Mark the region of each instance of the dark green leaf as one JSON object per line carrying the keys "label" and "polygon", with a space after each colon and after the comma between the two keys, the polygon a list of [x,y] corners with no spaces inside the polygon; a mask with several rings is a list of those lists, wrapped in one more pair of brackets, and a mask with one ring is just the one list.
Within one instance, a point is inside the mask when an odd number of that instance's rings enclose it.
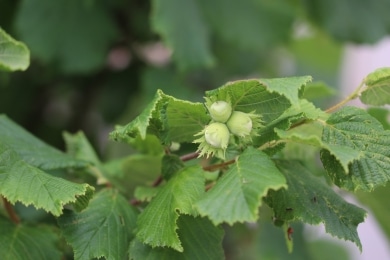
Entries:
{"label": "dark green leaf", "polygon": [[390,131],[385,131],[380,122],[361,109],[353,107],[345,107],[330,116],[325,125],[322,137],[322,141],[328,145],[342,147],[346,148],[345,155],[352,153],[359,154],[358,159],[350,163],[347,171],[334,156],[325,150],[321,150],[321,157],[324,167],[335,184],[343,188],[350,190],[361,190],[370,191],[379,186],[384,186],[390,179],[390,154],[388,148],[390,144]]}
{"label": "dark green leaf", "polygon": [[19,201],[25,205],[32,205],[37,208],[42,208],[56,216],[61,215],[64,205],[70,203],[75,203],[78,209],[86,206],[87,202],[92,196],[94,188],[86,184],[79,184],[73,183],[61,178],[54,177],[35,167],[28,164],[20,158],[21,157],[10,148],[0,143],[0,194],[7,198],[13,204]]}
{"label": "dark green leaf", "polygon": [[193,205],[204,192],[204,183],[205,181],[203,171],[199,166],[185,167],[169,180],[167,184],[163,187],[139,216],[137,224],[137,237],[140,241],[153,247],[161,247],[165,246],[170,247],[180,252],[183,252],[183,247],[177,233],[177,221],[179,214],[187,214],[195,216],[197,215]]}
{"label": "dark green leaf", "polygon": [[23,224],[19,224],[17,225],[0,216],[0,251],[1,259],[6,260],[37,260],[35,259],[46,260],[61,259],[62,253],[58,250],[57,245],[59,238],[55,231],[47,226],[30,226]]}
{"label": "dark green leaf", "polygon": [[346,202],[320,179],[314,176],[298,163],[291,161],[277,161],[277,165],[287,180],[288,189],[283,189],[276,191],[271,191],[266,201],[274,210],[276,220],[289,221],[300,220],[309,224],[315,224],[324,223],[326,232],[345,240],[349,240],[355,243],[361,250],[361,245],[357,231],[357,226],[364,221],[366,214],[364,210]]}
{"label": "dark green leaf", "polygon": [[21,70],[26,70],[29,65],[30,61],[30,54],[28,49],[25,44],[14,39],[9,35],[0,27],[0,70],[10,71]]}
{"label": "dark green leaf", "polygon": [[181,69],[188,69],[205,67],[209,67],[215,62],[211,52],[210,47],[209,32],[200,12],[196,1],[192,0],[171,0],[162,2],[155,0],[152,2],[153,10],[151,19],[154,30],[160,34],[166,43],[173,51],[173,57]]}
{"label": "dark green leaf", "polygon": [[21,2],[16,22],[16,27],[20,34],[22,40],[25,41],[31,50],[32,54],[45,62],[53,63],[58,62],[60,68],[67,72],[73,73],[78,72],[88,72],[96,69],[104,65],[106,58],[108,48],[117,35],[117,32],[113,22],[102,4],[98,2],[92,2],[88,3],[84,1],[72,0],[59,0],[55,1],[47,0],[32,0]]}
{"label": "dark green leaf", "polygon": [[207,216],[216,225],[225,222],[231,225],[237,222],[243,222],[248,221],[252,222],[258,220],[258,209],[261,204],[263,195],[264,197],[271,188],[275,190],[286,187],[285,179],[266,154],[253,148],[248,148],[240,155],[236,162],[221,178],[211,190],[210,190],[196,203],[196,207],[202,216]]}
{"label": "dark green leaf", "polygon": [[360,96],[360,100],[364,103],[370,105],[379,106],[383,105],[390,104],[390,67],[381,68],[376,70],[368,75],[367,76],[364,81],[366,87],[363,91]]}
{"label": "dark green leaf", "polygon": [[177,155],[167,154],[166,156],[165,154],[162,160],[162,170],[161,172],[164,179],[168,180],[179,170],[184,167],[184,163],[183,162]]}
{"label": "dark green leaf", "polygon": [[109,260],[124,259],[126,258],[129,243],[133,236],[133,231],[135,228],[137,216],[137,211],[129,205],[128,201],[115,190],[111,189],[101,190],[90,202],[90,205],[84,211],[77,213],[68,211],[57,220],[67,242],[73,247],[75,259],[84,259],[88,260],[94,258],[99,258],[104,257]]}
{"label": "dark green leaf", "polygon": [[0,115],[0,143],[5,144],[11,149],[15,151],[20,157],[23,160],[27,163],[45,170],[73,167],[82,167],[87,166],[86,162],[72,158],[72,157],[48,145],[35,137],[9,119],[5,115]]}
{"label": "dark green leaf", "polygon": [[150,246],[143,244],[136,239],[132,241],[129,251],[130,251],[130,259],[139,260],[149,259],[150,260],[167,260],[198,259],[224,259],[224,254],[222,246],[223,230],[222,228],[214,226],[208,219],[204,218],[194,217],[185,215],[181,215],[178,220],[178,234],[181,240],[182,245],[184,249],[182,253],[169,248],[164,248],[160,247],[154,248]]}

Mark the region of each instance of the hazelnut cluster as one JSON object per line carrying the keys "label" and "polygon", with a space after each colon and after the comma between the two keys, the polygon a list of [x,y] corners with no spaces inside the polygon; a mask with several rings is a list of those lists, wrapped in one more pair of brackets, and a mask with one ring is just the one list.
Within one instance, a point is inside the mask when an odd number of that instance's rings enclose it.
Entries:
{"label": "hazelnut cluster", "polygon": [[216,101],[207,106],[211,121],[202,131],[195,135],[201,137],[193,141],[195,143],[199,143],[198,151],[201,157],[203,155],[209,156],[213,154],[221,158],[225,158],[225,152],[228,146],[231,141],[232,135],[242,139],[246,141],[251,140],[251,135],[254,135],[252,129],[261,126],[261,120],[260,116],[253,113],[247,113],[239,111],[233,111],[231,104],[225,101]]}

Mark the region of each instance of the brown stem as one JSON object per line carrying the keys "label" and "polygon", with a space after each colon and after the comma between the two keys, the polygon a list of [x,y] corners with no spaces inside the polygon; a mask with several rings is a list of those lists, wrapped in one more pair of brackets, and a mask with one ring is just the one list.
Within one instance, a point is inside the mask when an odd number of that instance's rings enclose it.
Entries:
{"label": "brown stem", "polygon": [[198,152],[194,152],[192,153],[186,154],[180,157],[180,158],[183,162],[191,160],[196,158],[200,155],[199,154]]}
{"label": "brown stem", "polygon": [[203,170],[208,171],[214,171],[225,167],[236,162],[236,159],[233,159],[225,162],[219,163],[221,164],[216,164],[203,167]]}
{"label": "brown stem", "polygon": [[4,205],[5,208],[12,222],[16,223],[14,224],[19,224],[20,222],[20,220],[18,216],[14,210],[14,209],[11,203],[4,197],[2,197],[2,198]]}

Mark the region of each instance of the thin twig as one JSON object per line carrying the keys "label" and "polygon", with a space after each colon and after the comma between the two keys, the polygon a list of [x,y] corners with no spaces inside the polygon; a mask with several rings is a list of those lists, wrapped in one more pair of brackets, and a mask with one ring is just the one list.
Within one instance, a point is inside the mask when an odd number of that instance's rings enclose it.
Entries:
{"label": "thin twig", "polygon": [[199,155],[199,153],[198,152],[194,152],[192,153],[186,154],[180,157],[180,160],[184,162],[187,161],[194,159],[196,159]]}
{"label": "thin twig", "polygon": [[236,162],[236,159],[233,159],[225,162],[219,163],[221,164],[216,164],[203,167],[203,170],[208,171],[214,171],[219,169],[224,168],[227,166]]}
{"label": "thin twig", "polygon": [[362,81],[356,90],[347,97],[335,105],[331,107],[324,111],[327,113],[331,113],[336,110],[340,108],[346,104],[350,101],[359,97],[362,91],[361,91],[364,86],[364,81]]}
{"label": "thin twig", "polygon": [[14,210],[14,209],[11,203],[4,197],[2,197],[2,198],[4,205],[5,208],[12,222],[16,223],[14,224],[18,224],[20,223],[20,219]]}

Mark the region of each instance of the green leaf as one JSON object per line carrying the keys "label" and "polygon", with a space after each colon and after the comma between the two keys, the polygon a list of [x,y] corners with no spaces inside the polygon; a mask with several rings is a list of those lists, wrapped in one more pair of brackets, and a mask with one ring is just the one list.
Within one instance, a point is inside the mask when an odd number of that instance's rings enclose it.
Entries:
{"label": "green leaf", "polygon": [[199,10],[197,1],[191,0],[171,0],[162,2],[155,0],[152,3],[152,25],[155,31],[159,33],[163,38],[168,47],[172,49],[173,53],[173,59],[178,63],[179,67],[183,70],[213,66],[214,60],[211,51],[208,29]]}
{"label": "green leaf", "polygon": [[247,221],[252,222],[258,220],[258,209],[261,204],[262,199],[271,188],[275,190],[286,187],[285,179],[266,154],[253,148],[248,148],[240,155],[236,162],[221,178],[211,190],[210,190],[196,203],[196,207],[201,215],[209,217],[215,225],[225,222],[231,225],[237,222],[243,222]]}
{"label": "green leaf", "polygon": [[255,111],[262,116],[263,121],[267,123],[279,117],[285,110],[291,106],[291,102],[285,97],[275,92],[270,93],[264,85],[263,86],[259,80],[243,80],[237,81],[230,82],[217,89],[206,92],[206,97],[210,98],[211,101],[222,100],[231,100],[233,110],[245,112],[250,112]]}
{"label": "green leaf", "polygon": [[67,211],[58,219],[58,223],[67,242],[73,247],[75,259],[88,259],[105,257],[107,260],[125,259],[129,243],[133,237],[132,233],[136,225],[137,211],[129,205],[128,201],[114,189],[106,189],[101,191],[90,201],[90,205],[83,211],[78,213]]}
{"label": "green leaf", "polygon": [[169,248],[163,248],[161,247],[153,248],[140,242],[140,241],[136,239],[131,242],[129,251],[130,253],[130,259],[139,260],[147,259],[152,260],[167,260],[198,259],[224,259],[224,254],[222,246],[223,232],[223,228],[214,226],[208,219],[204,218],[194,217],[185,215],[181,215],[178,220],[178,233],[182,243],[183,249],[184,249],[182,253]]}
{"label": "green leaf", "polygon": [[194,135],[203,129],[204,126],[211,120],[206,111],[205,106],[201,103],[193,103],[188,101],[180,100],[164,94],[161,90],[158,90],[155,97],[138,117],[125,126],[118,127],[109,135],[112,139],[126,141],[132,144],[132,141],[128,141],[128,137],[135,138],[139,135],[142,139],[146,139],[147,133],[153,134],[163,139],[165,143],[178,142],[191,142],[195,139]]}
{"label": "green leaf", "polygon": [[0,27],[0,70],[10,71],[21,70],[26,70],[29,65],[30,61],[30,55],[29,50],[24,43],[15,40],[9,35]]}
{"label": "green leaf", "polygon": [[[390,8],[390,2],[386,0],[364,1],[357,2],[348,0],[330,0],[326,1],[320,0],[307,0],[303,2],[306,12],[313,21],[321,28],[322,28],[338,40],[343,42],[350,41],[358,43],[372,43],[376,42],[389,33],[390,29],[390,21],[388,18],[388,11]],[[353,4],[353,12],[350,12],[351,8]]]}
{"label": "green leaf", "polygon": [[297,143],[314,146],[320,148],[325,149],[334,156],[334,157],[339,163],[343,168],[345,172],[349,173],[349,166],[353,161],[358,160],[362,156],[362,152],[346,146],[335,144],[327,144],[321,140],[322,133],[324,128],[322,124],[314,122],[310,124],[304,124],[287,131],[275,129],[275,131],[281,139],[286,140]]}
{"label": "green leaf", "polygon": [[160,190],[161,188],[161,186],[154,187],[146,186],[137,186],[134,191],[134,197],[139,201],[145,202],[143,201],[149,202],[155,197]]}
{"label": "green leaf", "polygon": [[97,184],[104,184],[108,182],[104,175],[105,170],[92,146],[87,139],[83,132],[79,132],[73,135],[64,131],[63,136],[66,144],[68,153],[74,157],[74,158],[82,160],[93,164],[87,168],[87,171],[97,179]]}
{"label": "green leaf", "polygon": [[72,158],[72,157],[46,144],[32,135],[15,123],[3,115],[0,115],[0,143],[6,145],[17,153],[20,157],[23,160],[27,163],[45,170],[73,167],[83,167],[88,166],[86,162]]}
{"label": "green leaf", "polygon": [[361,249],[361,245],[357,231],[357,226],[364,221],[366,214],[364,210],[346,202],[320,179],[314,176],[298,163],[291,161],[277,161],[276,165],[284,175],[287,180],[288,189],[283,189],[276,191],[271,191],[266,200],[269,205],[274,209],[275,218],[280,221],[291,221],[298,220],[310,224],[315,224],[324,223],[326,232],[341,239],[352,241]]}
{"label": "green leaf", "polygon": [[267,87],[268,91],[275,92],[284,96],[293,104],[298,103],[298,98],[303,94],[304,87],[307,83],[312,81],[312,76],[302,76],[300,77],[277,78],[269,79],[260,79],[261,84]]}
{"label": "green leaf", "polygon": [[161,155],[155,156],[157,155],[134,154],[123,159],[111,161],[104,165],[107,175],[105,176],[109,180],[112,185],[127,195],[131,196],[135,189],[139,185],[145,185],[152,184],[157,177],[161,174]]}
{"label": "green leaf", "polygon": [[30,226],[23,224],[19,224],[17,225],[0,216],[0,251],[1,259],[6,260],[29,260],[40,259],[44,260],[61,259],[62,253],[57,248],[59,237],[53,229],[46,226]]}
{"label": "green leaf", "polygon": [[322,98],[326,98],[334,96],[336,93],[335,89],[330,87],[323,82],[312,82],[314,83],[307,84],[304,91],[303,98],[310,100],[318,99]]}
{"label": "green leaf", "polygon": [[390,111],[386,108],[376,107],[372,107],[366,110],[372,116],[378,120],[383,126],[385,130],[390,130],[390,120],[389,122],[390,116]]}
{"label": "green leaf", "polygon": [[231,1],[216,0],[212,1],[203,0],[199,2],[210,25],[214,31],[215,35],[220,37],[225,41],[231,43],[244,50],[256,51],[267,48],[287,40],[291,36],[290,32],[294,17],[291,5],[283,1],[255,1],[251,0]]}
{"label": "green leaf", "polygon": [[164,178],[164,179],[168,180],[179,170],[184,167],[184,164],[182,160],[176,155],[171,154],[167,154],[163,156],[162,163],[162,168],[161,173]]}
{"label": "green leaf", "polygon": [[390,104],[390,67],[385,67],[376,70],[372,73],[368,74],[364,81],[366,87],[360,95],[360,99],[364,104],[378,106]]}
{"label": "green leaf", "polygon": [[89,72],[97,69],[101,67],[105,64],[108,49],[117,36],[117,31],[114,23],[111,19],[104,4],[95,1],[88,4],[84,1],[72,0],[60,0],[56,1],[46,0],[21,1],[16,19],[16,27],[22,40],[25,41],[30,48],[33,55],[47,63],[57,63],[63,71],[68,73]]}
{"label": "green leaf", "polygon": [[35,167],[30,165],[20,158],[20,156],[10,148],[0,142],[0,159],[1,163],[0,172],[0,194],[7,198],[13,204],[19,201],[25,205],[32,205],[37,208],[42,208],[56,216],[61,215],[64,205],[70,203],[76,203],[76,208],[81,209],[92,196],[94,188],[86,184],[79,184],[73,183],[61,178],[54,177]]}
{"label": "green leaf", "polygon": [[197,215],[193,205],[204,192],[204,176],[203,171],[199,166],[185,167],[169,180],[167,184],[163,187],[139,216],[137,223],[138,228],[136,236],[140,241],[153,247],[161,247],[165,246],[170,247],[180,252],[183,252],[183,247],[176,231],[178,227],[176,222],[180,214],[187,214],[195,216]]}
{"label": "green leaf", "polygon": [[124,126],[117,126],[115,130],[110,133],[110,137],[115,140],[126,141],[130,137],[134,138],[138,135],[140,135],[142,139],[145,139],[148,132],[152,132],[152,133],[157,135],[162,129],[161,112],[168,101],[168,96],[164,94],[161,90],[157,90],[156,94],[154,98],[143,111],[143,112],[128,124]]}
{"label": "green leaf", "polygon": [[353,107],[345,107],[330,116],[325,125],[322,137],[322,141],[328,145],[342,147],[346,148],[346,153],[352,153],[351,148],[355,154],[359,154],[359,158],[348,165],[348,171],[343,167],[335,157],[326,150],[321,150],[321,160],[325,168],[333,182],[340,187],[350,190],[359,190],[370,191],[381,185],[385,185],[390,179],[390,156],[388,148],[390,144],[390,131],[384,130],[382,125],[365,111],[361,109]]}
{"label": "green leaf", "polygon": [[207,123],[211,120],[210,116],[206,113],[206,109],[203,103],[194,103],[173,98],[170,98],[166,109],[164,121],[165,137],[165,142],[191,142],[196,139],[194,135],[201,131]]}

